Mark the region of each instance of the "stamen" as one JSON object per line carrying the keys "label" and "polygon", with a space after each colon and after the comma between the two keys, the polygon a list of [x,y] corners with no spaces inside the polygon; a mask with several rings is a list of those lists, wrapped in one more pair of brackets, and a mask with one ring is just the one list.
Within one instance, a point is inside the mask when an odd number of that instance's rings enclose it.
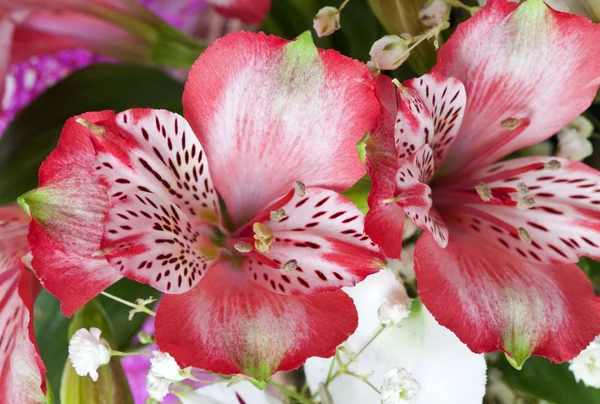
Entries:
{"label": "stamen", "polygon": [[482,182],[475,186],[475,189],[478,195],[484,202],[489,202],[492,198],[492,193],[491,188],[487,184]]}
{"label": "stamen", "polygon": [[244,253],[248,253],[252,251],[252,245],[243,242],[239,242],[235,244],[234,247],[238,252]]}
{"label": "stamen", "polygon": [[287,262],[286,262],[282,268],[280,269],[280,273],[284,275],[285,275],[291,272],[295,271],[298,265],[296,260],[291,260]]}
{"label": "stamen", "polygon": [[295,181],[293,185],[296,193],[298,197],[304,197],[305,195],[305,184],[300,181]]}
{"label": "stamen", "polygon": [[534,198],[530,197],[520,199],[517,203],[517,208],[521,210],[527,210],[535,206],[535,202]]}
{"label": "stamen", "polygon": [[253,226],[254,236],[255,240],[254,246],[259,252],[263,253],[270,252],[270,248],[275,240],[272,230],[266,225],[257,221]]}
{"label": "stamen", "polygon": [[530,244],[532,243],[532,239],[528,232],[523,227],[519,227],[518,229],[518,233],[519,237],[524,243],[529,245]]}
{"label": "stamen", "polygon": [[506,119],[501,122],[501,127],[504,129],[512,130],[516,129],[521,125],[522,121],[521,119],[511,117]]}
{"label": "stamen", "polygon": [[556,160],[550,160],[544,164],[544,168],[551,170],[557,170],[561,168],[561,164],[560,161]]}
{"label": "stamen", "polygon": [[529,189],[525,183],[521,182],[516,185],[517,194],[519,198],[525,198],[529,197]]}
{"label": "stamen", "polygon": [[281,208],[270,212],[270,219],[276,222],[278,222],[285,218],[286,217],[286,213],[285,210]]}

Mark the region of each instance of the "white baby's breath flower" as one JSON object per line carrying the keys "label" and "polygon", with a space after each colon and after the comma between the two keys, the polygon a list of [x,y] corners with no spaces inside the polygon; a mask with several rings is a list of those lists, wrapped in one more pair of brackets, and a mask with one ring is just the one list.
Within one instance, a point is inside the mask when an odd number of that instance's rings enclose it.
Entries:
{"label": "white baby's breath flower", "polygon": [[147,390],[150,397],[161,402],[168,393],[169,395],[169,389],[172,383],[173,382],[160,376],[151,371],[147,375]]}
{"label": "white baby's breath flower", "polygon": [[382,388],[381,389],[381,400],[382,404],[404,404],[411,403],[416,397],[421,387],[419,384],[406,369],[393,368],[384,375]]}
{"label": "white baby's breath flower", "polygon": [[401,322],[409,316],[410,312],[411,301],[405,293],[399,292],[387,298],[379,308],[377,313],[379,321],[385,326],[400,325]]}
{"label": "white baby's breath flower", "polygon": [[179,381],[183,380],[187,378],[184,372],[180,369],[175,360],[169,353],[164,353],[160,351],[152,351],[153,356],[150,360],[151,364],[150,372],[154,373],[156,376],[164,378],[171,381]]}
{"label": "white baby's breath flower", "polygon": [[101,366],[107,364],[110,360],[111,355],[109,346],[106,340],[100,337],[102,330],[93,327],[88,330],[83,328],[76,331],[69,343],[69,358],[76,372],[80,376],[85,376],[89,374],[93,381],[97,381],[98,377],[97,369]]}
{"label": "white baby's breath flower", "polygon": [[582,381],[585,385],[596,388],[600,388],[600,341],[598,338],[590,344],[590,345],[571,361],[569,368],[573,373],[577,381]]}
{"label": "white baby's breath flower", "polygon": [[592,123],[586,118],[582,116],[578,116],[557,134],[558,142],[556,156],[566,158],[575,161],[581,161],[590,156],[593,152],[593,147],[589,139],[593,132],[594,128]]}

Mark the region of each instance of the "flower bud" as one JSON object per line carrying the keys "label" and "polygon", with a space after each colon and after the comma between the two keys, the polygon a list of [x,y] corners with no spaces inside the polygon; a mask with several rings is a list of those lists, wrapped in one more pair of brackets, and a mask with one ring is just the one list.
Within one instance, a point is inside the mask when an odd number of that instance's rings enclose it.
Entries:
{"label": "flower bud", "polygon": [[411,299],[407,296],[406,292],[403,290],[394,293],[387,297],[378,310],[378,318],[382,325],[387,326],[399,325],[405,319],[409,317],[411,309]]}
{"label": "flower bud", "polygon": [[571,361],[569,368],[573,373],[577,381],[583,381],[584,384],[590,387],[600,388],[600,341],[598,338],[590,344],[590,345]]}
{"label": "flower bud", "polygon": [[447,20],[448,16],[449,16],[448,11],[449,8],[447,3],[443,0],[430,0],[420,9],[419,16],[424,25],[430,27],[434,27],[438,25]]}
{"label": "flower bud", "polygon": [[565,158],[576,161],[581,161],[590,156],[593,152],[593,148],[592,144],[588,139],[591,135],[593,131],[593,124],[588,120],[582,116],[579,116],[560,131],[558,135],[557,134],[558,142],[556,156]]}
{"label": "flower bud", "polygon": [[376,41],[372,46],[369,54],[370,54],[372,61],[376,62],[381,70],[393,70],[399,67],[409,56],[407,41],[396,35],[387,35]]}
{"label": "flower bud", "polygon": [[313,23],[314,30],[316,31],[318,37],[322,37],[332,35],[336,30],[340,29],[340,13],[338,9],[334,7],[327,6],[320,9],[314,18]]}

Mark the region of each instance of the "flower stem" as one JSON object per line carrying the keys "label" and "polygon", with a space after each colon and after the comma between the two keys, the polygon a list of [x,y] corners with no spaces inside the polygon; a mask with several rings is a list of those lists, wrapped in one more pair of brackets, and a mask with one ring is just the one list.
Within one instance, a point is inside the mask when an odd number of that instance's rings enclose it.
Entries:
{"label": "flower stem", "polygon": [[375,391],[379,394],[381,394],[380,390],[378,389],[370,382],[365,378],[359,375],[352,372],[346,371],[345,374],[346,374],[353,377],[358,379],[364,382],[368,385]]}
{"label": "flower stem", "polygon": [[124,357],[128,356],[145,355],[149,355],[153,352],[149,351],[141,351],[125,352],[113,350],[111,350],[111,356],[120,356]]}
{"label": "flower stem", "polygon": [[149,309],[144,306],[133,303],[103,291],[102,290],[101,294],[111,299],[138,310],[152,316],[156,316],[155,312]]}
{"label": "flower stem", "polygon": [[285,394],[292,398],[293,398],[301,403],[306,404],[311,404],[314,402],[309,398],[305,397],[296,392],[289,389],[271,380],[268,384],[276,388]]}
{"label": "flower stem", "polygon": [[350,0],[345,0],[340,6],[338,9],[338,12],[341,12],[346,5],[347,5]]}

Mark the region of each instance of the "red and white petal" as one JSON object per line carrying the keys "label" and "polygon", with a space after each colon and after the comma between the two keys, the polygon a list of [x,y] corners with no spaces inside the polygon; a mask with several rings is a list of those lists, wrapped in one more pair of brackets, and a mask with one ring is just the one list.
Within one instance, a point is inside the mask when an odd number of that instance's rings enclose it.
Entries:
{"label": "red and white petal", "polygon": [[[500,162],[474,174],[471,184],[485,182],[493,190],[513,190],[507,194],[512,203],[508,204],[480,203],[468,206],[461,212],[455,213],[462,218],[462,231],[474,233],[483,240],[498,249],[538,263],[576,263],[582,255],[600,259],[600,218],[598,211],[600,204],[600,172],[582,163],[568,160],[545,157],[527,157]],[[516,189],[521,182],[528,187],[530,196],[535,202],[532,208],[522,211],[515,206],[518,198]],[[558,160],[562,166],[558,169],[549,169],[544,166],[551,160]],[[519,235],[519,229],[526,232],[525,242]]]}
{"label": "red and white petal", "polygon": [[434,120],[430,111],[421,98],[417,91],[410,87],[401,87],[397,90],[398,94],[398,109],[394,131],[398,162],[401,162],[413,154],[423,145],[428,143],[434,137]]}
{"label": "red and white petal", "polygon": [[[334,291],[346,286],[352,286],[361,281],[367,276],[380,270],[385,259],[378,246],[364,234],[364,216],[350,200],[332,191],[312,187],[306,188],[304,197],[296,194],[280,208],[285,211],[285,217],[279,221],[266,219],[268,212],[263,216],[266,220],[257,220],[271,228],[275,239],[269,252],[263,255],[278,266],[273,268],[250,257],[243,259],[242,266],[244,272],[253,280],[272,292],[286,294],[308,294],[317,292]],[[297,268],[285,274],[281,274],[280,270],[289,260],[296,260]],[[250,235],[250,227],[240,231],[239,236]]]}
{"label": "red and white petal", "polygon": [[600,27],[583,17],[553,10],[540,1],[527,1],[520,4],[502,0],[492,0],[473,17],[461,24],[438,53],[438,63],[432,71],[447,77],[454,77],[464,83],[468,101],[460,134],[449,152],[444,164],[445,171],[461,168],[466,171],[489,164],[514,151],[537,143],[553,135],[587,108],[595,97],[600,81],[600,65],[596,62],[600,49]]}
{"label": "red and white petal", "polygon": [[140,109],[131,109],[118,114],[112,119],[99,124],[104,133],[94,138],[98,154],[99,171],[109,185],[112,205],[133,198],[138,199],[135,195],[146,197],[154,195],[177,206],[193,224],[218,223],[220,219],[220,211],[218,197],[212,181],[205,153],[197,138],[185,119],[177,114],[164,110]]}
{"label": "red and white petal", "polygon": [[[464,113],[466,101],[466,94],[464,86],[460,81],[452,77],[446,78],[436,74],[427,74],[409,81],[403,84],[415,91],[429,112],[433,121],[433,131],[425,134],[425,143],[429,144],[433,151],[436,171],[441,166],[444,159],[455,139],[461,125]],[[430,126],[422,128],[426,131],[432,130]]]}
{"label": "red and white petal", "polygon": [[82,306],[103,290],[122,277],[103,257],[94,255],[100,250],[104,223],[109,208],[108,189],[97,175],[95,151],[89,137],[89,130],[77,122],[78,117],[92,123],[111,118],[115,114],[109,111],[84,114],[70,119],[65,124],[57,147],[43,163],[39,172],[39,188],[21,198],[28,205],[32,219],[29,229],[28,239],[32,254],[32,267],[44,287],[61,301],[61,309],[66,316],[71,316]]}
{"label": "red and white petal", "polygon": [[409,218],[420,227],[432,233],[440,246],[443,247],[448,243],[448,230],[442,219],[432,206],[432,193],[431,189],[427,184],[433,175],[434,171],[434,159],[432,149],[425,143],[413,154],[402,163],[396,175],[396,192],[399,199],[396,203],[401,207]]}
{"label": "red and white petal", "polygon": [[375,83],[364,64],[341,55],[335,51],[317,49],[312,42],[310,33],[305,33],[293,42],[262,34],[240,32],[230,34],[214,42],[199,58],[190,72],[183,98],[185,115],[206,151],[215,183],[235,224],[239,226],[266,208],[268,203],[285,194],[293,181],[301,181],[308,186],[317,186],[343,192],[366,173],[358,155],[356,145],[365,133],[376,127],[380,108]]}
{"label": "red and white petal", "polygon": [[184,293],[197,283],[216,254],[216,249],[203,231],[207,231],[205,224],[218,222],[220,214],[217,194],[212,183],[203,149],[187,123],[181,116],[164,110],[134,109],[117,114],[113,121],[108,120],[98,124],[99,135],[93,138],[98,152],[97,165],[100,174],[108,184],[111,206],[107,217],[102,245],[102,252],[106,258],[122,275],[140,282],[149,284],[165,293]]}
{"label": "red and white petal", "polygon": [[385,201],[395,196],[396,183],[395,178],[398,168],[394,135],[395,116],[397,115],[396,88],[389,77],[384,75],[379,75],[377,79],[382,105],[379,123],[377,128],[369,137],[366,144],[366,167],[372,181],[372,187],[368,199],[369,210],[365,218],[365,231],[373,241],[379,245],[389,258],[400,258],[405,213],[397,204],[386,203]]}
{"label": "red and white petal", "polygon": [[233,18],[238,19],[245,23],[252,24],[260,24],[270,8],[271,0],[205,0],[210,4],[222,15],[228,18]]}
{"label": "red and white petal", "polygon": [[39,284],[32,273],[25,270],[21,260],[28,250],[27,241],[27,226],[30,219],[17,207],[0,207],[0,359],[0,401],[4,403],[18,403],[29,404],[45,402],[45,368],[37,350],[33,328],[33,303],[40,289]]}
{"label": "red and white petal", "polygon": [[447,247],[441,250],[430,235],[425,234],[419,239],[415,252],[415,267],[421,299],[440,324],[450,329],[474,352],[491,352],[499,349],[510,354],[519,367],[530,355],[541,355],[556,363],[570,360],[589,344],[600,332],[600,299],[594,295],[593,286],[577,265],[544,265],[522,260],[484,243],[475,237],[454,232]]}
{"label": "red and white petal", "polygon": [[181,367],[192,366],[223,374],[244,373],[263,381],[277,371],[292,370],[302,365],[306,359],[313,356],[328,357],[333,355],[337,346],[348,338],[354,331],[358,322],[357,314],[352,300],[342,291],[304,295],[283,295],[270,292],[248,280],[244,274],[227,262],[223,262],[209,270],[207,274],[197,286],[185,294],[164,296],[158,309],[156,320],[156,340],[161,351],[170,353]]}

